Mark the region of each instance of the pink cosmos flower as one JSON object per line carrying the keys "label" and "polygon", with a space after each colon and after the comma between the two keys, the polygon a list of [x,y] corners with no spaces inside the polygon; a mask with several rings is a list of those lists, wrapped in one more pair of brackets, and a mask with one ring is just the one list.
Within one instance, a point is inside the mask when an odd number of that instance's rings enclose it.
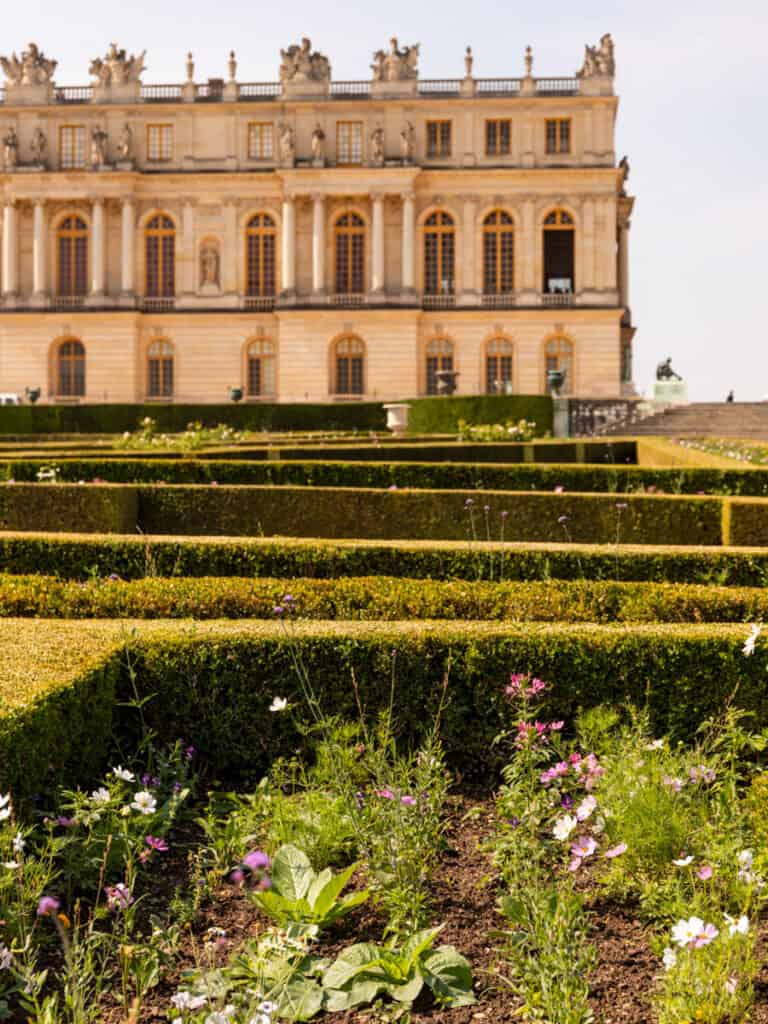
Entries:
{"label": "pink cosmos flower", "polygon": [[606,850],[604,856],[608,859],[613,859],[625,853],[628,848],[626,842],[622,842]]}
{"label": "pink cosmos flower", "polygon": [[113,910],[125,910],[133,901],[129,887],[123,883],[118,883],[114,886],[106,886],[107,905]]}
{"label": "pink cosmos flower", "polygon": [[383,789],[374,791],[374,795],[384,799],[391,800],[395,800],[395,795],[388,787]]}
{"label": "pink cosmos flower", "polygon": [[707,945],[715,939],[719,933],[718,929],[712,924],[708,922],[694,939],[692,944],[694,948],[700,948]]}
{"label": "pink cosmos flower", "polygon": [[169,848],[164,839],[154,837],[148,834],[145,839],[146,844],[149,848],[158,852],[167,852]]}
{"label": "pink cosmos flower", "polygon": [[696,874],[699,879],[703,881],[709,880],[713,874],[713,870],[711,866],[707,865],[703,865],[702,867],[697,870]]}
{"label": "pink cosmos flower", "polygon": [[252,871],[259,871],[268,870],[271,864],[269,856],[261,850],[255,850],[248,853],[244,858],[242,862],[244,866]]}
{"label": "pink cosmos flower", "polygon": [[56,914],[60,908],[60,903],[55,897],[47,896],[43,896],[39,901],[36,912],[38,917],[51,916]]}
{"label": "pink cosmos flower", "polygon": [[408,806],[412,806],[417,803],[416,798],[410,795],[405,795],[401,797],[400,802],[404,805]]}
{"label": "pink cosmos flower", "polygon": [[585,858],[593,855],[597,847],[596,841],[590,836],[580,836],[572,846],[571,851],[575,858]]}

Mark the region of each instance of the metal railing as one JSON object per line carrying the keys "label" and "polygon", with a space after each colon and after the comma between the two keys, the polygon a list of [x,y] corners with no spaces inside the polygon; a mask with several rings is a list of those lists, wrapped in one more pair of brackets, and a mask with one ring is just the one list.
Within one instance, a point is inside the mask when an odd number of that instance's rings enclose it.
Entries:
{"label": "metal railing", "polygon": [[93,97],[93,90],[92,86],[69,86],[65,87],[56,88],[54,94],[57,103],[68,104],[79,104],[91,102]]}
{"label": "metal railing", "polygon": [[450,309],[456,306],[456,295],[432,295],[424,293],[422,297],[422,307],[425,309]]}
{"label": "metal railing", "polygon": [[262,311],[269,312],[273,310],[275,305],[275,296],[245,296],[243,300],[243,309],[253,311]]}
{"label": "metal railing", "polygon": [[554,293],[550,293],[546,292],[541,295],[542,301],[542,305],[550,307],[568,307],[574,305],[574,296],[572,292]]}
{"label": "metal railing", "polygon": [[331,306],[349,308],[359,308],[367,305],[367,296],[362,293],[332,293],[329,300]]}
{"label": "metal railing", "polygon": [[280,83],[274,82],[243,83],[239,89],[239,98],[241,101],[264,100],[268,100],[279,96],[281,90]]}
{"label": "metal railing", "polygon": [[175,297],[145,297],[141,298],[141,307],[146,311],[159,312],[175,310],[176,301]]}
{"label": "metal railing", "polygon": [[52,298],[51,305],[54,310],[64,310],[82,308],[85,303],[86,295],[67,296],[69,295],[57,295]]}
{"label": "metal railing", "polygon": [[514,293],[495,293],[493,294],[483,294],[481,297],[481,305],[486,308],[495,309],[509,309],[514,307],[516,303],[516,298]]}
{"label": "metal railing", "polygon": [[432,80],[426,79],[418,81],[418,91],[420,94],[443,95],[459,95],[461,87],[462,79],[438,79]]}
{"label": "metal railing", "polygon": [[183,98],[183,86],[177,85],[159,84],[161,85],[142,85],[141,90],[141,98],[146,102],[177,102]]}

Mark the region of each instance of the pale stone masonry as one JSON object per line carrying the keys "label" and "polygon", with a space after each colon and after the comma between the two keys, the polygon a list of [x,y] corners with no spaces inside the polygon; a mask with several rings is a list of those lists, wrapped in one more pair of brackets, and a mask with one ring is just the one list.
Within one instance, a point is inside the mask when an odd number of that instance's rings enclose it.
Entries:
{"label": "pale stone masonry", "polygon": [[279,83],[241,83],[232,53],[225,78],[197,84],[191,54],[182,86],[141,84],[145,54],[129,56],[114,45],[91,65],[92,85],[65,89],[54,84],[56,64],[34,46],[1,62],[7,80],[0,108],[1,167],[0,174],[0,393],[19,393],[40,386],[44,402],[227,402],[232,387],[243,389],[245,400],[326,401],[338,398],[391,400],[436,392],[441,370],[456,374],[457,393],[543,393],[549,369],[566,369],[565,392],[610,398],[632,392],[628,238],[633,199],[626,194],[627,160],[616,161],[613,42],[605,35],[573,78],[536,78],[529,48],[523,78],[477,79],[469,49],[460,79],[431,81],[418,78],[418,46],[401,48],[395,40],[374,55],[372,79],[334,82],[329,61],[305,40],[281,52]]}

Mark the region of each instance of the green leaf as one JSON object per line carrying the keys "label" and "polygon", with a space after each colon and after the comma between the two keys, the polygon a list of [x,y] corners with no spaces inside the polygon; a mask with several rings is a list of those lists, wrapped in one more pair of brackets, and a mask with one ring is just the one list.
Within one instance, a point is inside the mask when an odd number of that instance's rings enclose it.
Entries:
{"label": "green leaf", "polygon": [[326,972],[323,981],[323,986],[328,989],[340,989],[344,986],[359,973],[370,970],[374,967],[382,965],[385,951],[371,943],[360,943],[343,950],[336,960]]}
{"label": "green leaf", "polygon": [[346,869],[333,876],[330,869],[326,869],[314,878],[308,893],[308,901],[317,915],[324,917],[331,909],[342,891],[348,883],[356,869],[357,865],[353,864]]}
{"label": "green leaf", "polygon": [[428,949],[432,946],[436,938],[445,927],[442,925],[431,929],[427,929],[414,933],[405,943],[402,950],[402,955],[412,959],[417,959]]}
{"label": "green leaf", "polygon": [[382,981],[372,979],[352,981],[345,989],[331,989],[326,991],[325,1007],[328,1012],[341,1012],[356,1006],[372,1003],[382,990],[383,992],[387,984]]}
{"label": "green leaf", "polygon": [[442,946],[422,959],[421,968],[426,982],[440,1004],[451,1007],[471,1005],[476,1002],[472,989],[472,978],[471,967],[468,961],[451,946]]}
{"label": "green leaf", "polygon": [[293,845],[287,844],[279,848],[273,859],[270,875],[273,889],[281,896],[288,900],[297,900],[305,897],[315,875],[310,862],[305,853]]}
{"label": "green leaf", "polygon": [[403,1003],[411,1003],[417,998],[423,987],[425,979],[419,971],[415,969],[414,976],[409,980],[403,984],[393,985],[388,985],[386,991],[397,1001]]}
{"label": "green leaf", "polygon": [[278,1006],[277,1014],[280,1018],[295,1021],[307,1021],[322,1009],[324,1000],[324,993],[320,985],[314,979],[299,975],[295,975],[276,993],[270,991],[270,999],[276,1001]]}

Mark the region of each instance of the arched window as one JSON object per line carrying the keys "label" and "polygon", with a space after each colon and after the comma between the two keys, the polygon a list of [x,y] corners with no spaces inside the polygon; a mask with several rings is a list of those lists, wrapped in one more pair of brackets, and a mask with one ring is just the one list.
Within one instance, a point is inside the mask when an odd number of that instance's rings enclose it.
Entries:
{"label": "arched window", "polygon": [[573,344],[569,339],[557,336],[549,339],[545,343],[545,390],[549,391],[548,376],[549,371],[561,371],[565,373],[565,379],[560,390],[561,394],[572,394],[574,380],[573,365]]}
{"label": "arched window", "polygon": [[173,298],[175,294],[175,227],[171,218],[164,214],[159,214],[152,217],[147,223],[145,231],[145,295],[149,298]]}
{"label": "arched window", "polygon": [[246,297],[271,297],[275,295],[276,287],[276,228],[274,219],[268,214],[261,213],[251,217],[246,226]]}
{"label": "arched window", "polygon": [[451,296],[455,294],[455,229],[452,216],[439,210],[428,217],[424,225],[424,293],[428,296]]}
{"label": "arched window", "polygon": [[87,291],[88,265],[88,228],[86,223],[80,216],[68,216],[62,220],[57,229],[57,295],[62,298],[72,299],[85,297]]}
{"label": "arched window", "polygon": [[60,344],[57,353],[56,378],[56,390],[57,396],[71,398],[85,396],[85,350],[83,344],[77,339],[67,339]]}
{"label": "arched window", "polygon": [[570,294],[575,291],[574,272],[574,223],[570,214],[562,210],[554,210],[545,218],[543,228],[543,265],[544,269],[543,290],[545,294]]}
{"label": "arched window", "polygon": [[172,344],[166,340],[157,340],[151,343],[147,351],[147,396],[151,398],[161,398],[172,397],[174,388],[174,352]]}
{"label": "arched window", "polygon": [[431,395],[439,394],[437,372],[443,370],[452,371],[454,367],[454,347],[452,342],[445,338],[434,338],[426,345],[426,394]]}
{"label": "arched window", "polygon": [[275,382],[275,352],[273,343],[266,339],[257,339],[249,344],[247,351],[247,396],[252,397],[272,396],[276,393]]}
{"label": "arched window", "polygon": [[514,291],[514,223],[511,216],[506,211],[496,210],[489,214],[483,222],[483,295],[508,295]]}
{"label": "arched window", "polygon": [[506,338],[498,337],[490,340],[486,346],[485,368],[486,390],[487,394],[507,394],[512,392],[513,370],[513,343]]}
{"label": "arched window", "polygon": [[334,344],[332,390],[337,395],[364,395],[364,371],[365,349],[363,342],[358,338],[351,336],[341,338]]}
{"label": "arched window", "polygon": [[365,293],[365,223],[359,215],[354,213],[345,213],[337,219],[334,230],[335,248],[335,293],[354,295]]}

